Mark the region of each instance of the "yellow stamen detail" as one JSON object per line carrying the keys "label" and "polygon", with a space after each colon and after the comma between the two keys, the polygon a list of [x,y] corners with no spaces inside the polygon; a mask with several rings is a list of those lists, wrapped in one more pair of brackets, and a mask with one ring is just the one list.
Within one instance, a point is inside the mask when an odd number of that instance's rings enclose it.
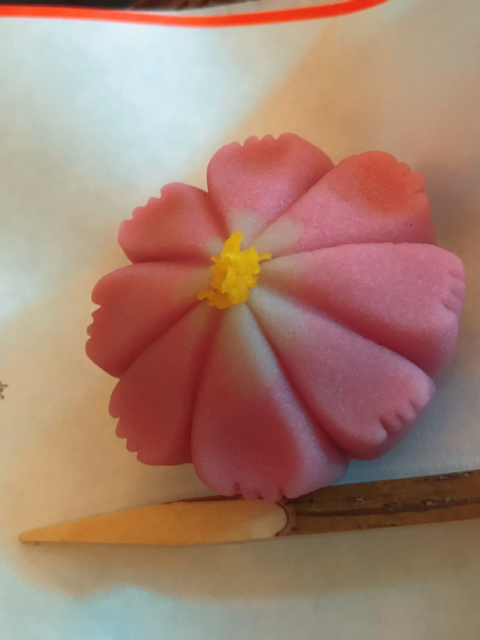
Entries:
{"label": "yellow stamen detail", "polygon": [[220,256],[213,256],[212,260],[215,264],[211,267],[213,275],[210,285],[212,289],[200,291],[197,296],[199,300],[207,299],[210,306],[224,309],[234,305],[243,303],[249,298],[249,290],[257,284],[260,271],[259,261],[271,259],[271,253],[258,254],[256,247],[251,247],[247,250],[240,249],[243,236],[242,232],[233,232],[225,243]]}

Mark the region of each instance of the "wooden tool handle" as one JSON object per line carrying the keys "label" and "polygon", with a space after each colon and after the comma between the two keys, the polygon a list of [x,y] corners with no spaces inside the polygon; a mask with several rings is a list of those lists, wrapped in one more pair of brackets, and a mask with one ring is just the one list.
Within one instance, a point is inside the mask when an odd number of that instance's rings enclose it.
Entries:
{"label": "wooden tool handle", "polygon": [[295,520],[290,522],[290,527],[282,535],[299,535],[346,531],[452,521],[476,518],[480,518],[480,470],[346,485],[339,485],[326,488],[284,503],[290,512],[294,512]]}

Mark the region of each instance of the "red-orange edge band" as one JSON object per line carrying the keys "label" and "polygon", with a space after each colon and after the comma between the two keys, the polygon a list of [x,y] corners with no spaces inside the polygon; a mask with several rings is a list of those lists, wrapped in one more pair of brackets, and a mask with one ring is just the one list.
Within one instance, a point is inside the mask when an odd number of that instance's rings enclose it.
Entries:
{"label": "red-orange edge band", "polygon": [[312,7],[295,8],[283,10],[244,13],[225,15],[193,16],[186,13],[158,13],[123,10],[45,6],[0,5],[0,17],[21,18],[40,18],[103,21],[138,24],[145,24],[175,27],[185,27],[212,28],[269,24],[317,19],[346,15],[374,7],[388,2],[388,0],[347,0],[343,2]]}

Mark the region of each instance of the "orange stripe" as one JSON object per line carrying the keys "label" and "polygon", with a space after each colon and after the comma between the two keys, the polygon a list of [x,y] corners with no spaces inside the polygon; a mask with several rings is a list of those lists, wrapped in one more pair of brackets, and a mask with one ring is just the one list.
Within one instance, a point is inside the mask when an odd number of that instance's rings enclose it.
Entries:
{"label": "orange stripe", "polygon": [[135,12],[130,10],[114,10],[87,8],[6,5],[0,6],[0,17],[21,18],[41,18],[102,21],[139,24],[150,24],[175,27],[200,27],[207,28],[258,25],[308,20],[346,15],[367,9],[387,2],[389,0],[347,0],[340,3],[309,7],[272,11],[256,12],[240,14],[201,16],[193,16],[186,14],[170,14]]}

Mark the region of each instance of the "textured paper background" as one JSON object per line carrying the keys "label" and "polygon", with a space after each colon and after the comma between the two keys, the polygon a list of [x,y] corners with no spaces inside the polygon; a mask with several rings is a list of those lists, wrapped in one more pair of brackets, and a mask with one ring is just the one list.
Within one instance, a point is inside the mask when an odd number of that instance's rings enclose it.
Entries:
{"label": "textured paper background", "polygon": [[322,22],[222,31],[198,31],[101,24],[7,20],[0,21],[0,380],[10,385],[0,406],[0,634],[1,640],[292,640],[474,640],[480,636],[480,522],[200,549],[21,547],[15,540],[19,530],[51,522],[206,492],[190,468],[154,469],[140,465],[115,436],[106,408],[113,382],[84,357],[85,326],[89,323],[91,287],[102,274],[125,263],[115,239],[118,223],[169,180],[185,180],[201,185],[207,160],[221,143],[249,135],[293,131],[321,146],[337,161],[346,155],[370,149],[387,150],[425,173],[440,245],[459,253],[467,266],[468,294],[458,351],[449,369],[438,380],[439,395],[425,417],[403,444],[379,462],[352,464],[349,481],[480,467],[480,117],[480,7],[470,0],[391,1],[388,5],[354,16]]}

